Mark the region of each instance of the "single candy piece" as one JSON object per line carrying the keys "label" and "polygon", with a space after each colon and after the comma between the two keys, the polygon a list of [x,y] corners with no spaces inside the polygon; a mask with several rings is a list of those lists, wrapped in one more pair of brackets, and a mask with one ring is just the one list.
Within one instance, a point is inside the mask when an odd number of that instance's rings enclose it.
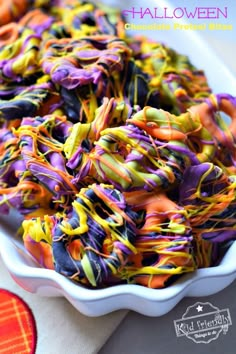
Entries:
{"label": "single candy piece", "polygon": [[191,164],[196,164],[213,159],[217,146],[213,136],[204,128],[197,115],[190,112],[184,113],[178,116],[173,115],[168,112],[147,106],[143,110],[139,111],[126,121],[127,125],[103,130],[99,139],[95,144],[94,150],[90,153],[90,157],[98,173],[103,180],[113,184],[118,188],[122,190],[132,190],[144,188],[146,190],[156,189],[161,187],[165,189],[181,181],[183,171],[185,167]]}
{"label": "single candy piece", "polygon": [[158,91],[152,92],[149,87],[149,76],[142,71],[136,64],[132,57],[132,52],[125,41],[115,36],[107,35],[94,35],[76,40],[70,38],[54,39],[48,40],[45,45],[45,52],[40,63],[44,72],[49,75],[54,84],[59,85],[61,98],[64,100],[63,108],[65,113],[71,121],[76,122],[89,123],[94,119],[96,110],[102,103],[104,97],[113,98],[123,101],[129,105],[143,107],[147,104],[151,104],[157,108],[159,104]]}
{"label": "single candy piece", "polygon": [[170,48],[162,43],[154,41],[143,36],[138,36],[127,40],[130,41],[130,46],[134,51],[134,55],[137,65],[146,73],[150,76],[150,90],[158,90],[160,97],[160,107],[174,114],[184,113],[190,106],[201,102],[210,95],[211,90],[207,82],[206,76],[202,70],[198,70],[190,61],[188,57],[177,52],[172,48]]}
{"label": "single candy piece", "polygon": [[55,268],[59,273],[81,282],[85,277],[91,286],[95,287],[104,284],[111,276],[115,277],[119,277],[120,268],[123,268],[127,260],[128,255],[137,251],[133,245],[136,235],[135,221],[138,216],[127,205],[124,198],[120,192],[110,186],[95,184],[86,188],[82,188],[79,193],[76,200],[72,203],[73,209],[72,214],[65,217],[56,225],[53,234],[53,255],[55,263]]}
{"label": "single candy piece", "polygon": [[126,279],[130,282],[153,288],[162,288],[174,280],[183,273],[194,271],[196,267],[192,250],[192,243],[191,226],[187,217],[186,211],[171,200],[163,193],[137,191],[124,194],[129,205],[136,211],[144,211],[144,221],[137,231],[137,236],[134,244],[137,250],[135,255],[130,255],[129,260],[122,273],[122,278]]}
{"label": "single candy piece", "polygon": [[[236,150],[235,146],[236,136],[236,97],[223,93],[209,96],[204,102],[198,105],[192,107],[188,110],[194,115],[198,115],[199,118],[202,124],[209,132],[213,136],[217,143],[217,148],[215,156],[214,163],[219,164],[224,171],[229,174],[235,174],[236,172],[235,165],[236,167]],[[230,120],[229,124],[227,124],[221,114],[222,113],[227,115]]]}
{"label": "single candy piece", "polygon": [[192,227],[193,233],[206,240],[213,242],[224,242],[235,239],[235,227],[236,229],[235,216],[236,212],[235,207],[235,198],[236,176],[228,176],[223,172],[221,168],[211,163],[208,162],[200,165],[190,167],[186,169],[183,177],[183,181],[179,189],[179,201],[181,205],[183,205],[189,216],[189,219]]}
{"label": "single candy piece", "polygon": [[94,179],[94,182],[99,180],[99,176],[96,171],[89,156],[91,151],[93,150],[95,141],[99,139],[101,133],[105,128],[115,126],[124,123],[131,114],[132,108],[125,103],[114,98],[109,99],[104,97],[103,103],[95,112],[95,119],[90,123],[78,123],[74,124],[64,145],[64,151],[68,161],[66,165],[71,169],[73,169],[75,176],[73,180],[77,185],[87,183],[89,178],[90,180]]}
{"label": "single candy piece", "polygon": [[119,189],[125,191],[130,190],[143,189],[148,190],[157,189],[162,187],[167,188],[170,184],[175,182],[179,178],[181,178],[181,167],[177,157],[173,154],[170,158],[171,152],[165,147],[158,149],[158,141],[156,146],[152,138],[145,134],[145,132],[137,127],[130,125],[113,128],[108,128],[102,131],[100,139],[95,144],[95,148],[89,155],[98,173],[103,180],[113,184]]}
{"label": "single candy piece", "polygon": [[52,195],[54,195],[53,201],[55,205],[61,206],[64,208],[70,204],[78,190],[71,182],[72,177],[66,168],[66,161],[63,152],[63,143],[69,133],[69,129],[71,128],[71,123],[66,120],[66,117],[58,117],[54,115],[49,115],[49,116],[30,118],[23,118],[21,125],[17,130],[16,133],[19,138],[21,147],[21,155],[25,163],[27,168],[35,178],[48,189]]}
{"label": "single candy piece", "polygon": [[197,111],[190,109],[189,112],[183,113],[177,116],[161,109],[157,109],[152,107],[145,107],[144,109],[134,114],[131,118],[127,120],[127,123],[132,124],[142,129],[154,138],[156,138],[167,142],[169,147],[179,153],[187,156],[191,164],[197,164],[200,162],[209,161],[214,157],[216,150],[216,142],[213,135],[208,132],[207,128],[205,128],[199,118]]}
{"label": "single candy piece", "polygon": [[112,76],[115,72],[119,72],[124,69],[125,61],[131,57],[132,53],[131,51],[124,41],[114,36],[99,35],[79,39],[81,40],[73,40],[70,38],[66,38],[59,40],[49,40],[46,44],[45,52],[41,64],[45,73],[50,75],[53,82],[59,84],[68,89],[71,89],[91,83],[97,84],[102,78],[103,73]]}
{"label": "single candy piece", "polygon": [[52,196],[43,185],[41,185],[37,179],[33,177],[31,173],[27,169],[25,162],[21,159],[20,143],[18,137],[10,130],[3,127],[0,131],[0,151],[1,155],[0,164],[0,212],[7,215],[12,207],[22,214],[34,214],[36,210],[38,214],[42,213],[42,210],[49,212]]}

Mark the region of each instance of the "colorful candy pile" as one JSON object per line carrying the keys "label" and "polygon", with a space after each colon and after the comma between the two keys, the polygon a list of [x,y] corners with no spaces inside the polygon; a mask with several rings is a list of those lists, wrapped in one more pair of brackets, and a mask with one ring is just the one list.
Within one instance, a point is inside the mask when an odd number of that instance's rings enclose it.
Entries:
{"label": "colorful candy pile", "polygon": [[[187,57],[176,52],[162,43],[154,42],[143,37],[129,37],[125,35],[123,17],[114,9],[75,0],[32,1],[10,0],[1,4],[0,40],[0,212],[7,214],[14,208],[23,216],[22,230],[25,247],[43,267],[52,269],[81,284],[93,287],[102,287],[122,283],[138,284],[154,288],[167,286],[183,273],[217,264],[222,249],[235,239],[236,219],[236,147],[236,98],[226,94],[212,94],[204,73],[193,66]],[[222,111],[232,119],[229,126],[223,122]]]}

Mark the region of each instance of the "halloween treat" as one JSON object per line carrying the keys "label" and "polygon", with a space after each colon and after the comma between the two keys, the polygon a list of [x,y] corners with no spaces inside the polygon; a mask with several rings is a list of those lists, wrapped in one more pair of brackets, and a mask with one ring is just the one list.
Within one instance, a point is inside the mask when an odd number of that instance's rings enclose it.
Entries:
{"label": "halloween treat", "polygon": [[[183,274],[218,264],[221,250],[235,240],[235,198],[236,176],[235,164],[236,114],[236,98],[226,93],[213,94],[203,71],[195,67],[188,58],[162,43],[138,36],[130,37],[124,31],[124,20],[120,12],[100,4],[74,0],[60,0],[22,1],[12,0],[8,3],[1,1],[0,38],[0,212],[7,214],[14,208],[22,215],[22,230],[25,247],[42,266],[56,271],[85,286],[96,288],[121,283],[137,284],[153,288],[162,288],[170,284]],[[223,114],[230,116],[230,125],[223,120]]]}

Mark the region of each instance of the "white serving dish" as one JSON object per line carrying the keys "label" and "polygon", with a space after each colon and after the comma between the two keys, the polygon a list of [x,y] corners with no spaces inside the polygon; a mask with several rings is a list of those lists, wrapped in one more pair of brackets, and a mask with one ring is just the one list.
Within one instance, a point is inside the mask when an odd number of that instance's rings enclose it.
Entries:
{"label": "white serving dish", "polygon": [[211,295],[227,287],[236,277],[236,264],[235,260],[236,248],[236,242],[233,243],[226,253],[219,266],[205,269],[200,269],[194,272],[184,275],[172,285],[167,288],[158,290],[146,288],[138,285],[117,285],[106,289],[90,290],[74,283],[68,279],[52,270],[40,268],[32,258],[23,248],[22,244],[16,239],[14,230],[12,227],[12,219],[1,217],[0,238],[0,245],[1,255],[4,262],[13,279],[23,288],[29,292],[44,296],[64,296],[78,310],[85,315],[90,316],[100,316],[121,309],[127,309],[135,311],[148,316],[160,316],[165,314],[171,310],[181,299],[187,296],[192,296],[197,297]]}
{"label": "white serving dish", "polygon": [[[148,316],[161,316],[168,312],[183,298],[187,296],[197,297],[210,295],[222,290],[236,279],[236,264],[235,260],[236,248],[236,241],[232,244],[218,266],[200,270],[184,275],[172,285],[165,289],[155,290],[136,285],[119,285],[104,289],[90,290],[76,284],[54,271],[41,268],[24,249],[21,242],[15,236],[19,220],[14,213],[9,216],[0,216],[0,253],[4,262],[12,277],[21,287],[30,292],[44,296],[64,296],[80,312],[88,316],[100,316],[119,309],[129,309]],[[194,64],[199,68],[204,69],[214,92],[225,92],[235,94],[236,81],[224,64],[201,38],[196,32],[185,31],[181,33],[182,38],[179,42],[175,31],[152,33],[152,39],[155,34],[156,40],[160,40],[160,35],[167,44],[176,48],[181,53],[188,55]],[[158,6],[171,6],[166,2],[159,0]],[[135,1],[135,6],[142,6],[142,1]],[[155,5],[153,1],[149,0],[148,4],[150,8]],[[151,34],[145,32],[146,36]]]}

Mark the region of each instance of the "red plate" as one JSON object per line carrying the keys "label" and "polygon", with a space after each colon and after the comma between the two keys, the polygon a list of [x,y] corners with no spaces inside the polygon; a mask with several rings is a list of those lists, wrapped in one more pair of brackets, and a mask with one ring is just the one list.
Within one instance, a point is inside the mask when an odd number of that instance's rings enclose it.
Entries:
{"label": "red plate", "polygon": [[35,320],[31,310],[27,304],[18,296],[5,289],[0,289],[0,353],[3,354],[31,354],[35,353],[37,339],[37,335],[36,326]]}

